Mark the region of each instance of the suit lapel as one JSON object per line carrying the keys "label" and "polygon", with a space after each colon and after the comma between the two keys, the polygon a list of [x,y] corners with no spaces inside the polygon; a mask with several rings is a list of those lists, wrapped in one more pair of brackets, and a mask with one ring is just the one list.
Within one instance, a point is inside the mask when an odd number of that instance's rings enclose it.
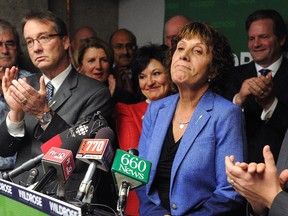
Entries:
{"label": "suit lapel", "polygon": [[203,95],[203,96],[199,102],[195,110],[186,130],[179,145],[179,147],[175,156],[172,168],[171,175],[171,186],[173,183],[173,181],[181,163],[184,159],[188,151],[193,145],[195,141],[199,134],[205,126],[210,117],[209,111],[213,108],[213,104],[214,98],[213,94],[209,91]]}
{"label": "suit lapel", "polygon": [[250,63],[243,65],[240,66],[239,74],[241,77],[241,85],[244,80],[254,77],[257,77],[257,72],[256,67],[254,62],[250,62]]}
{"label": "suit lapel", "polygon": [[[174,114],[175,108],[178,101],[178,94],[171,96],[172,99],[165,102],[166,103],[160,104],[159,110],[157,114],[157,116],[155,116],[156,120],[154,124],[154,125],[158,125],[157,126],[153,128],[153,133],[150,140],[153,141],[153,142],[149,148],[149,151],[147,159],[152,162],[152,170],[157,170],[157,167],[161,153],[162,148],[166,134],[171,122],[172,118]],[[156,172],[151,172],[150,177],[151,181],[149,182],[152,183],[153,182]],[[150,190],[151,185],[152,184],[146,186],[149,188]]]}
{"label": "suit lapel", "polygon": [[55,101],[55,103],[52,108],[53,108],[54,111],[58,111],[57,110],[64,102],[70,98],[72,94],[71,90],[77,86],[78,74],[74,69],[72,69],[58,90],[53,98],[52,102]]}

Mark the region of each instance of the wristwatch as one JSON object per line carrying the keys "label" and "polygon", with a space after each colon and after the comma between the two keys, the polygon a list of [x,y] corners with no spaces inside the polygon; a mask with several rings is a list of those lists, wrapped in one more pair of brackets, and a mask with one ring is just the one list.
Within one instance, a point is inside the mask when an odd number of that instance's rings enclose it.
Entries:
{"label": "wristwatch", "polygon": [[51,109],[47,112],[43,113],[43,115],[41,119],[39,119],[40,124],[43,124],[44,125],[51,122],[53,115],[53,111]]}

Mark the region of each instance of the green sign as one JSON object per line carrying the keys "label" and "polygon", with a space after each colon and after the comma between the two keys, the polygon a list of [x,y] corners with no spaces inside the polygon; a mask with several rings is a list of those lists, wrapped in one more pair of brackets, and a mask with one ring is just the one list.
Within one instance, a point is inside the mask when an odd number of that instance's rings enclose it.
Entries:
{"label": "green sign", "polygon": [[278,11],[286,22],[288,21],[288,15],[287,11],[288,7],[288,0],[215,0],[165,0],[165,21],[175,15],[183,15],[195,21],[201,21],[209,23],[221,32],[227,37],[236,56],[235,61],[235,65],[247,63],[252,60],[247,47],[247,36],[245,28],[245,21],[248,15],[259,9],[273,9]]}

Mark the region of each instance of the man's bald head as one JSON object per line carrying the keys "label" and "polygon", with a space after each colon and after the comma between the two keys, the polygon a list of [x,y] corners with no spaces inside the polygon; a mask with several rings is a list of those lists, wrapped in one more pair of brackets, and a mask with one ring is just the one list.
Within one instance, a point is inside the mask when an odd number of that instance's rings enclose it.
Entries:
{"label": "man's bald head", "polygon": [[179,15],[178,15],[171,17],[165,24],[165,36],[164,34],[165,43],[169,48],[169,50],[172,46],[171,41],[172,43],[172,40],[178,33],[182,27],[186,25],[189,21],[185,16]]}
{"label": "man's bald head", "polygon": [[73,50],[77,49],[80,44],[81,41],[85,39],[96,37],[96,33],[91,27],[85,26],[80,28],[75,32],[73,40],[71,44]]}

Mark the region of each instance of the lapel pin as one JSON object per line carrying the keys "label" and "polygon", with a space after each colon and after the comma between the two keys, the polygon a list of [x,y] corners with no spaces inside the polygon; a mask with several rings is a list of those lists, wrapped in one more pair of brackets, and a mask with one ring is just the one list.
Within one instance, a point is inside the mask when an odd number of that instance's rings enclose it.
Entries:
{"label": "lapel pin", "polygon": [[197,124],[200,119],[201,119],[203,115],[200,115],[198,119],[195,124]]}

